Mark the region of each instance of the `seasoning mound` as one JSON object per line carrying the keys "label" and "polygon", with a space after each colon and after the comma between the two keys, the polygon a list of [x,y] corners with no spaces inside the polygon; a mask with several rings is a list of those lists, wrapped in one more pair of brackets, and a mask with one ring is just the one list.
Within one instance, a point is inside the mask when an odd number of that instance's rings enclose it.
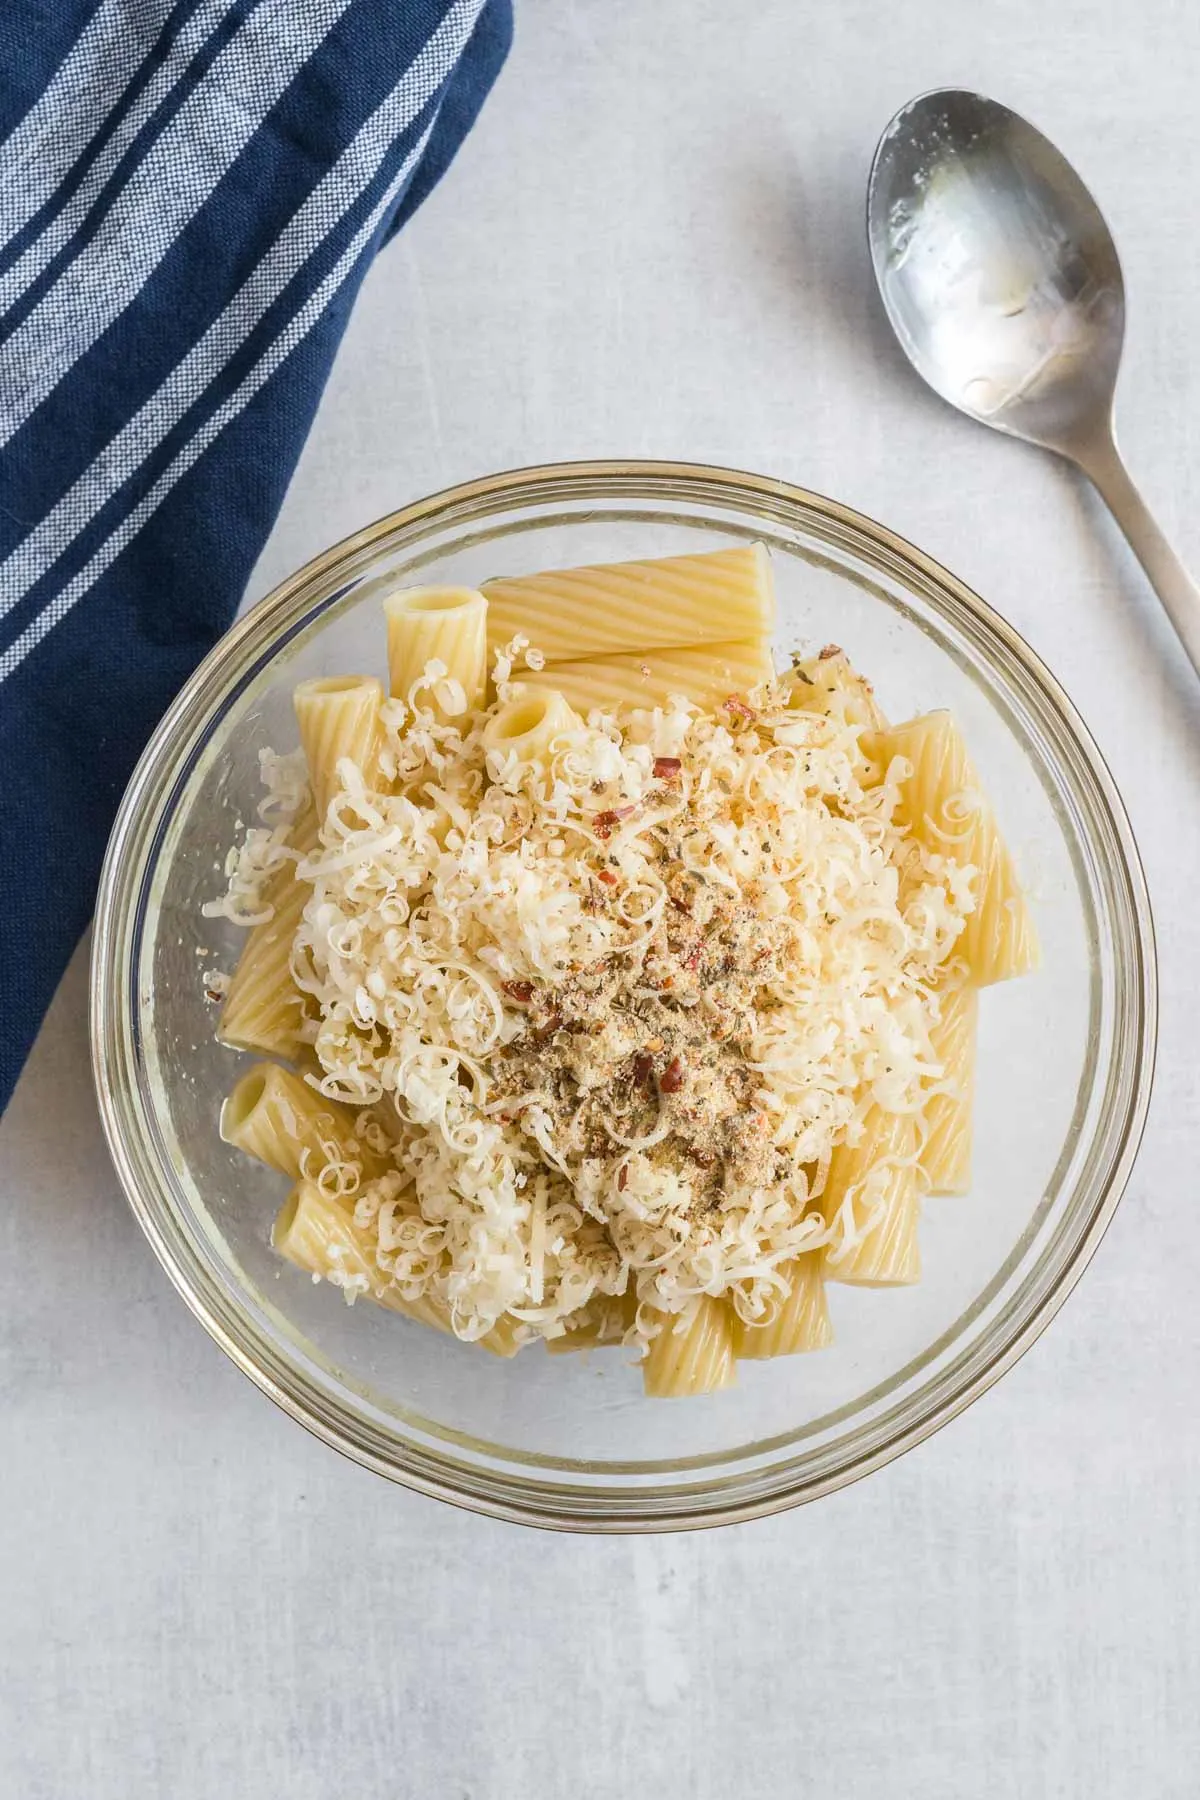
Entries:
{"label": "seasoning mound", "polygon": [[[665,851],[659,861],[669,899],[653,935],[638,954],[614,956],[517,996],[526,1003],[526,1028],[505,1046],[497,1078],[497,1096],[513,1095],[514,1111],[505,1116],[520,1122],[523,1095],[536,1090],[554,1138],[567,1162],[608,1164],[618,1183],[629,1149],[642,1144],[652,1169],[689,1168],[694,1214],[716,1207],[725,1193],[771,1185],[787,1173],[785,1159],[775,1150],[757,1096],[762,1080],[749,1061],[758,1013],[770,1007],[772,986],[783,978],[793,945],[784,921],[760,919],[752,892],[735,904],[695,877],[673,874]],[[611,904],[620,887],[605,883],[598,904]]]}

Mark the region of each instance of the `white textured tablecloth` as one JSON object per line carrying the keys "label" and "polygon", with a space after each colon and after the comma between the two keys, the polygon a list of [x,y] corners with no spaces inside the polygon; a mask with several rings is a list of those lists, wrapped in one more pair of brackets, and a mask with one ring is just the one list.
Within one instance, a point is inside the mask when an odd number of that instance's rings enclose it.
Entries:
{"label": "white textured tablecloth", "polygon": [[948,564],[1010,617],[1067,683],[1110,759],[1138,831],[1157,909],[1163,994],[1160,1071],[1146,1144],[1123,1206],[1080,1290],[1026,1360],[968,1414],[893,1468],[814,1508],[722,1533],[636,1541],[563,1540],[482,1521],[388,1487],[310,1440],[236,1374],[173,1295],[116,1191],[90,1098],[82,958],[67,979],[0,1134],[0,1789],[3,1800],[322,1800],[329,1795],[495,1800],[625,1795],[1163,1800],[1200,1793],[1200,1252],[1197,1010],[1200,1005],[1200,691],[1113,528],[1064,466],[962,421],[921,390],[891,344],[872,296],[861,225],[865,173],[877,131],[911,93],[944,83],[978,86],[1030,114],[1082,168],[1119,237],[1132,303],[1120,418],[1131,464],[1192,567],[1200,567],[1200,234],[1197,230],[1195,93],[1200,17],[1193,0],[1025,0],[730,4],[730,0],[521,0],[512,63],[451,177],[369,277],[301,468],[253,586],[255,596],[329,541],[400,503],[462,477],[547,458],[623,454],[693,457],[775,473],[833,494],[894,526]]}

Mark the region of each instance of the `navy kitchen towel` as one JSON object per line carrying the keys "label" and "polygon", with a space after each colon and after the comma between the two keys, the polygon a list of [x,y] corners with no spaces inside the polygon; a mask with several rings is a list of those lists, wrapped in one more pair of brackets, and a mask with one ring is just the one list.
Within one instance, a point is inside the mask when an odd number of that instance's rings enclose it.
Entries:
{"label": "navy kitchen towel", "polygon": [[0,1108],[6,1103],[51,995],[89,918],[108,829],[137,755],[173,693],[231,620],[294,468],[359,283],[376,250],[414,210],[449,164],[498,71],[511,39],[510,0],[2,0],[0,67]]}

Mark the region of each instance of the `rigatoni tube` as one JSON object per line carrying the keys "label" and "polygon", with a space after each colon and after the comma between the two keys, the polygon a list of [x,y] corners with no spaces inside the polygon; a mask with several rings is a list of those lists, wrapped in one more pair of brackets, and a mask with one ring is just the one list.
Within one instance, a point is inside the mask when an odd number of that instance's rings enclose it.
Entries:
{"label": "rigatoni tube", "polygon": [[222,1139],[295,1180],[304,1176],[315,1180],[324,1167],[355,1162],[364,1180],[389,1168],[391,1159],[371,1150],[356,1133],[354,1110],[324,1097],[303,1076],[266,1062],[252,1067],[235,1086],[222,1108],[220,1127]]}
{"label": "rigatoni tube", "polygon": [[483,584],[488,603],[488,642],[494,650],[522,633],[551,663],[677,646],[770,638],[774,625],[775,608],[772,572],[765,546],[757,544],[706,553],[551,571],[527,577],[503,578]]}
{"label": "rigatoni tube", "polygon": [[978,1002],[977,990],[964,983],[936,991],[940,1015],[930,1029],[931,1046],[943,1072],[926,1103],[924,1116],[926,1131],[920,1161],[932,1194],[965,1194],[970,1185],[974,1080]]}
{"label": "rigatoni tube", "polygon": [[[428,586],[402,590],[388,597],[383,604],[387,627],[390,694],[408,702],[414,684],[423,678],[430,662],[444,665],[447,680],[457,682],[462,689],[468,714],[484,705],[487,680],[487,601],[478,590],[446,586]],[[443,719],[451,715],[434,686],[424,688],[416,697],[416,704]]]}
{"label": "rigatoni tube", "polygon": [[371,676],[322,677],[300,683],[294,691],[294,706],[318,815],[323,821],[331,801],[340,788],[339,766],[344,759],[356,766],[369,784],[375,776],[378,745],[379,712],[383,697],[382,685]]}
{"label": "rigatoni tube", "polygon": [[[867,1116],[861,1138],[856,1146],[843,1145],[834,1151],[821,1204],[827,1223],[834,1234],[824,1253],[825,1279],[856,1285],[908,1285],[920,1277],[918,1230],[922,1181],[916,1163],[919,1126],[912,1115],[890,1114],[875,1106]],[[849,1196],[856,1227],[870,1211],[871,1224],[862,1237],[845,1229],[841,1209]]]}
{"label": "rigatoni tube", "polygon": [[790,704],[798,710],[819,714],[849,725],[876,731],[886,727],[886,719],[875,697],[871,683],[856,671],[843,650],[831,647],[817,656],[797,661],[780,679]]}
{"label": "rigatoni tube", "polygon": [[[251,929],[223,1003],[217,1036],[232,1047],[293,1060],[300,1046],[307,1004],[295,985],[291,971],[292,946],[311,887],[297,879],[294,864],[288,863],[271,884],[265,897],[273,916]],[[312,850],[319,839],[315,811],[309,807],[292,828],[288,844],[303,856]]]}
{"label": "rigatoni tube", "polygon": [[517,695],[493,714],[484,730],[483,741],[486,750],[504,758],[515,757],[520,763],[544,767],[551,759],[556,741],[566,733],[579,728],[580,721],[563,696],[553,688],[522,686]]}
{"label": "rigatoni tube", "polygon": [[738,1357],[744,1359],[764,1359],[824,1348],[834,1341],[824,1288],[823,1259],[819,1250],[802,1255],[780,1267],[779,1272],[788,1282],[788,1292],[780,1300],[772,1317],[762,1323],[748,1323],[739,1318],[735,1327],[735,1350]]}
{"label": "rigatoni tube", "polygon": [[618,707],[650,709],[664,705],[671,697],[684,696],[705,712],[717,712],[725,699],[744,694],[774,675],[769,643],[764,639],[639,651],[551,664],[539,672],[521,672],[521,684],[555,688],[581,716],[596,708],[609,712]]}
{"label": "rigatoni tube", "polygon": [[864,747],[882,769],[900,756],[912,766],[900,784],[897,817],[926,849],[977,870],[973,885],[975,907],[954,950],[964,960],[972,982],[979,987],[1030,971],[1038,965],[1039,953],[1035,930],[1014,865],[957,726],[948,711],[934,711],[864,740]]}
{"label": "rigatoni tube", "polygon": [[665,1398],[703,1394],[728,1388],[736,1383],[733,1316],[727,1303],[703,1294],[689,1315],[669,1316],[651,1343],[642,1366],[645,1393],[649,1397]]}
{"label": "rigatoni tube", "polygon": [[[324,1193],[313,1181],[300,1181],[292,1191],[276,1219],[272,1233],[273,1248],[298,1268],[341,1287],[349,1299],[361,1296],[434,1329],[447,1333],[452,1329],[446,1310],[431,1298],[408,1301],[396,1290],[389,1273],[378,1264],[374,1236],[356,1225],[349,1205]],[[498,1357],[512,1357],[520,1346],[515,1328],[506,1318],[478,1342],[480,1346]]]}

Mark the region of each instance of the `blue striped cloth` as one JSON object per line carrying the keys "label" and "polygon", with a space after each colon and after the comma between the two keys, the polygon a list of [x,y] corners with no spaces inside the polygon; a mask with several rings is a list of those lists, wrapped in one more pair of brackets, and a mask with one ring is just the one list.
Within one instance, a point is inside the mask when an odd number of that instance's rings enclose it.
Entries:
{"label": "blue striped cloth", "polygon": [[56,984],[89,917],[110,820],[139,751],[177,687],[230,622],[292,473],[359,283],[375,253],[443,174],[495,77],[511,39],[509,0],[4,0],[0,0],[0,922],[0,1108],[7,1100]]}

